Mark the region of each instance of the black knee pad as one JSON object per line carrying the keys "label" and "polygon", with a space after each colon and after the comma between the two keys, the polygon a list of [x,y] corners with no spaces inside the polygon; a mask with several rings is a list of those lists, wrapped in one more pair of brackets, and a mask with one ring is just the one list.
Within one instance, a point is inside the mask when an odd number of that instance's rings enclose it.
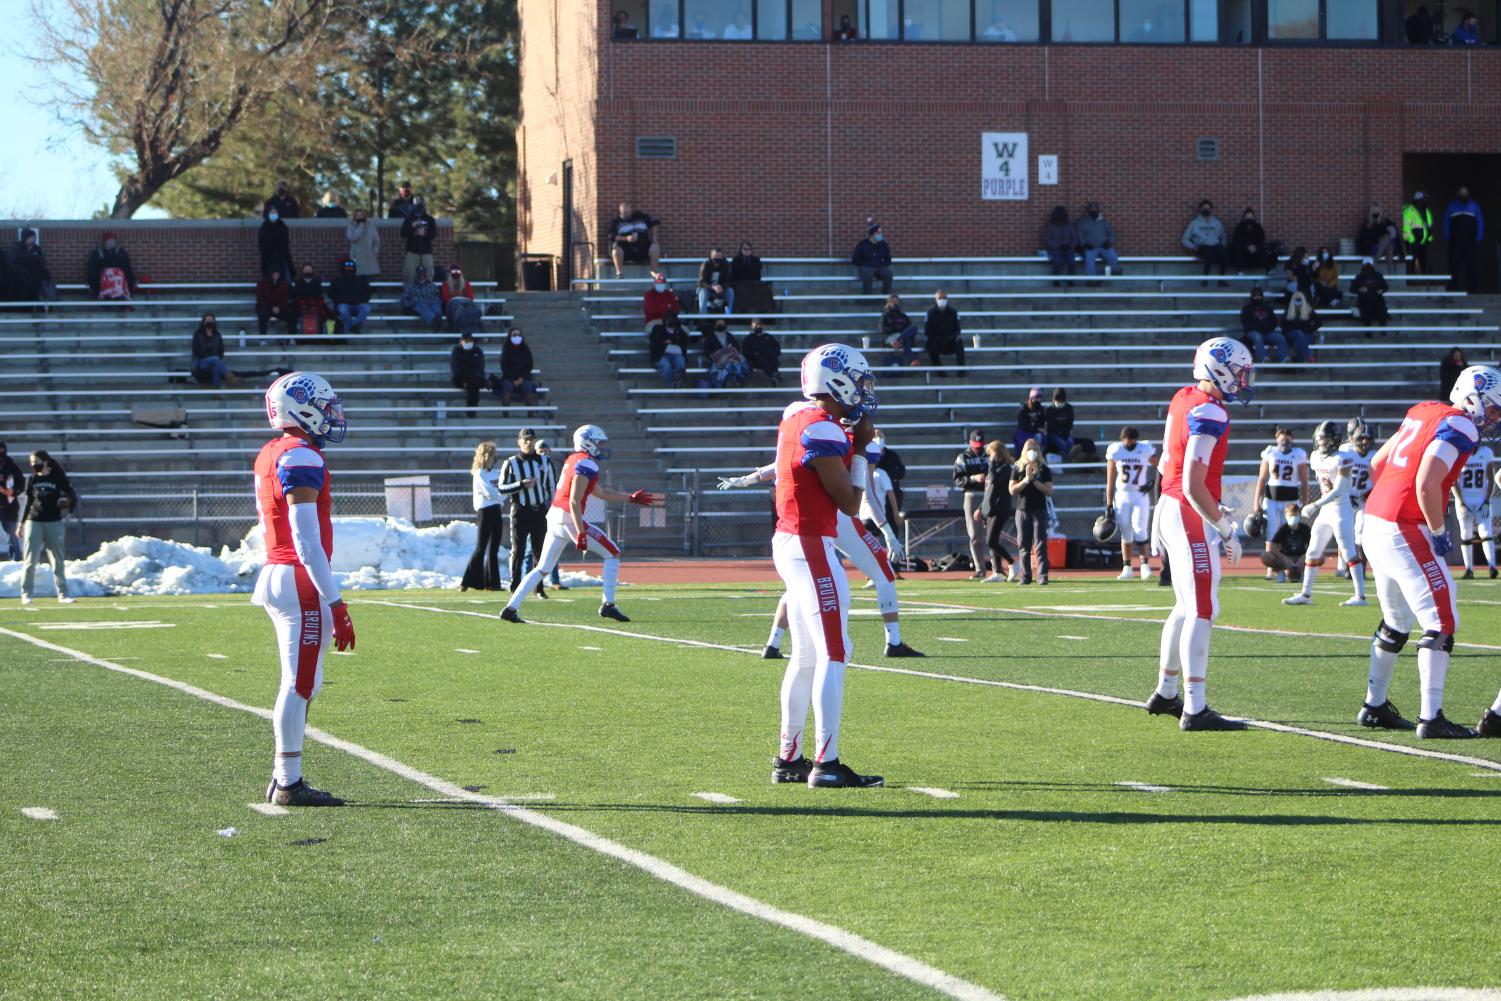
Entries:
{"label": "black knee pad", "polygon": [[1454,645],[1454,635],[1435,631],[1425,631],[1423,636],[1416,645],[1421,649],[1439,650],[1446,653],[1452,652]]}
{"label": "black knee pad", "polygon": [[1397,653],[1401,651],[1409,639],[1410,633],[1399,632],[1388,625],[1383,620],[1378,627],[1373,636],[1373,642],[1380,649],[1387,652]]}

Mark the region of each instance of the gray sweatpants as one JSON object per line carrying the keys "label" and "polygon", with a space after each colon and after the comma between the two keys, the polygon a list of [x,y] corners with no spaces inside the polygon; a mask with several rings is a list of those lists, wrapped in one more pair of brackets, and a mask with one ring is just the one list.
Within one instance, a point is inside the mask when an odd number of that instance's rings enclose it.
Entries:
{"label": "gray sweatpants", "polygon": [[976,512],[980,509],[984,496],[982,491],[966,491],[963,495],[963,505],[965,526],[975,574],[983,574],[986,563],[986,535],[984,522],[975,518]]}
{"label": "gray sweatpants", "polygon": [[55,578],[58,596],[67,595],[66,573],[64,561],[65,525],[63,521],[43,522],[28,520],[24,524],[24,543],[25,559],[21,591],[24,596],[31,597],[33,593],[35,571],[45,552],[51,564]]}

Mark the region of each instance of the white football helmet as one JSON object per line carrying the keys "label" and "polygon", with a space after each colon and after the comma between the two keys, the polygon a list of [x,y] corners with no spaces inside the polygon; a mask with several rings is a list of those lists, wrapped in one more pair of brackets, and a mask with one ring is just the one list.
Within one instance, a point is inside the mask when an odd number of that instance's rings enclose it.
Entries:
{"label": "white football helmet", "polygon": [[1485,365],[1471,365],[1460,373],[1450,394],[1450,402],[1472,419],[1483,437],[1494,438],[1501,427],[1501,373],[1496,368]]}
{"label": "white football helmet", "polygon": [[812,400],[816,395],[829,395],[845,408],[844,422],[853,424],[865,416],[874,414],[878,404],[873,376],[865,358],[859,350],[840,344],[825,344],[812,349],[803,359],[801,365],[801,384],[804,397]]}
{"label": "white football helmet", "polygon": [[580,452],[595,458],[606,458],[608,450],[604,447],[609,438],[605,431],[597,425],[588,424],[578,427],[573,433],[573,447],[575,451]]}
{"label": "white football helmet", "polygon": [[1196,351],[1193,368],[1193,378],[1213,383],[1227,402],[1237,401],[1248,404],[1253,398],[1254,364],[1250,351],[1237,340],[1227,337],[1215,337],[1203,342]]}
{"label": "white football helmet", "polygon": [[347,429],[342,401],[325,378],[309,372],[291,372],[276,379],[266,391],[265,398],[268,420],[272,428],[301,430],[309,434],[317,445],[342,442]]}

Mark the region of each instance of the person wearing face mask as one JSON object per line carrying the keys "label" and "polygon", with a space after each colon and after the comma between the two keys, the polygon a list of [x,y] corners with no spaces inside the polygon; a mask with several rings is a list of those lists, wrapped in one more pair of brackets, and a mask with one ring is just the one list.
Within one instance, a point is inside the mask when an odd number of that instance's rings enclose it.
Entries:
{"label": "person wearing face mask", "polygon": [[390,204],[387,218],[393,220],[405,220],[412,212],[414,205],[413,187],[410,181],[402,180],[399,185],[397,191],[397,196]]}
{"label": "person wearing face mask", "polygon": [[8,296],[11,301],[22,302],[48,301],[56,299],[56,291],[35,230],[27,228],[22,230],[20,238],[14,246],[8,261]]}
{"label": "person wearing face mask", "polygon": [[296,332],[295,314],[292,307],[291,286],[279,270],[273,270],[257,284],[255,291],[256,309],[259,333],[262,338],[267,336],[269,325],[273,321],[286,325],[288,335],[293,336]]}
{"label": "person wearing face mask", "polygon": [[1407,267],[1410,274],[1426,274],[1428,270],[1427,252],[1429,245],[1434,241],[1433,216],[1425,191],[1415,191],[1412,201],[1404,205],[1402,213],[1402,242],[1408,253]]}
{"label": "person wearing face mask", "polygon": [[680,311],[680,305],[677,296],[672,290],[666,274],[655,270],[651,275],[652,284],[643,295],[642,306],[645,331],[650,334],[653,328],[669,313],[676,313]]}
{"label": "person wearing face mask", "polygon": [[17,529],[20,518],[20,499],[25,487],[25,475],[17,463],[9,456],[6,444],[0,441],[0,532],[4,538],[6,556],[10,561],[22,560],[23,550]]}
{"label": "person wearing face mask", "polygon": [[78,499],[65,471],[46,451],[38,450],[30,455],[31,474],[26,481],[22,506],[23,540],[25,560],[21,589],[21,605],[30,605],[33,599],[35,571],[45,552],[52,568],[59,602],[67,604],[75,600],[68,595],[65,566],[65,527],[63,519],[66,512],[76,507]]}
{"label": "person wearing face mask", "polygon": [[1278,318],[1276,312],[1265,299],[1263,289],[1254,286],[1250,292],[1248,301],[1243,307],[1240,314],[1242,333],[1241,341],[1250,349],[1256,364],[1268,359],[1274,363],[1281,362],[1288,354],[1288,340],[1278,329]]}
{"label": "person wearing face mask", "polygon": [[268,275],[274,270],[287,274],[293,273],[290,246],[290,231],[278,210],[273,208],[268,211],[257,233],[257,239],[262,277]]}
{"label": "person wearing face mask", "polygon": [[711,312],[710,300],[723,301],[723,312],[731,314],[734,310],[734,293],[732,264],[719,247],[714,247],[700,268],[697,292],[700,314]]}
{"label": "person wearing face mask", "polygon": [[741,341],[741,350],[752,369],[763,373],[773,386],[779,385],[780,380],[778,372],[782,348],[776,338],[766,332],[760,320],[753,320],[749,332]]}
{"label": "person wearing face mask", "polygon": [[1343,301],[1343,293],[1340,287],[1340,271],[1330,249],[1326,247],[1320,247],[1318,255],[1318,259],[1314,274],[1314,307],[1320,309],[1340,306]]}
{"label": "person wearing face mask", "polygon": [[311,264],[305,264],[302,269],[301,276],[292,289],[293,312],[296,318],[296,328],[302,335],[316,335],[323,331],[325,323],[332,315],[322,282]]}
{"label": "person wearing face mask", "polygon": [[1034,565],[1038,584],[1046,586],[1049,582],[1048,523],[1048,498],[1053,492],[1052,474],[1036,441],[1028,440],[1013,470],[1009,491],[1015,502],[1018,543],[1017,563],[1020,567],[1020,584],[1029,586],[1033,581]]}
{"label": "person wearing face mask", "polygon": [[875,279],[880,279],[882,295],[890,295],[892,285],[892,252],[885,238],[884,228],[880,224],[872,223],[868,228],[867,237],[856,245],[850,259],[860,280],[863,294],[871,295]]}
{"label": "person wearing face mask", "polygon": [[1311,540],[1311,527],[1302,517],[1298,504],[1277,505],[1281,523],[1273,534],[1269,535],[1266,548],[1261,557],[1262,563],[1267,569],[1267,577],[1279,583],[1287,583],[1289,579],[1300,583],[1303,578],[1303,564]]}
{"label": "person wearing face mask", "polygon": [[402,298],[402,307],[421,318],[435,333],[443,328],[443,305],[440,291],[437,285],[431,281],[425,268],[417,266],[413,280],[405,285]]}
{"label": "person wearing face mask", "polygon": [[[931,364],[935,367],[941,366],[941,355],[953,355],[958,369],[962,371],[964,364],[965,347],[962,337],[959,313],[950,305],[946,290],[938,289],[935,294],[934,304],[927,312],[924,328],[926,348]],[[946,372],[940,371],[940,376],[946,376]]]}
{"label": "person wearing face mask", "polygon": [[357,208],[351,221],[346,227],[346,236],[349,246],[349,257],[355,261],[357,274],[366,278],[373,278],[379,274],[379,254],[381,243],[379,234],[374,223],[370,222],[364,209]]}
{"label": "person wearing face mask", "polygon": [[531,349],[525,342],[521,327],[513,326],[509,330],[506,344],[502,348],[500,368],[499,396],[503,407],[510,407],[512,395],[519,395],[522,405],[533,408],[537,405],[536,384],[533,378],[534,361]]}
{"label": "person wearing face mask", "polygon": [[879,330],[883,342],[894,351],[887,359],[888,366],[910,366],[918,364],[913,346],[918,334],[918,329],[901,307],[900,297],[895,294],[888,296],[882,311]]}
{"label": "person wearing face mask", "polygon": [[[1213,268],[1218,267],[1220,276],[1227,274],[1229,262],[1224,226],[1213,212],[1213,203],[1205,198],[1199,204],[1197,214],[1188,222],[1181,239],[1181,244],[1200,260],[1203,269],[1201,274],[1208,276]],[[1228,286],[1228,282],[1221,280],[1219,286]]]}
{"label": "person wearing face mask", "polygon": [[102,235],[100,246],[90,253],[87,263],[87,282],[93,299],[108,301],[128,301],[137,284],[128,253],[119,245],[116,233],[107,229]]}
{"label": "person wearing face mask", "polygon": [[[1377,270],[1371,257],[1366,257],[1362,263],[1361,269],[1351,283],[1351,290],[1356,294],[1356,303],[1359,319],[1362,325],[1385,327],[1388,321],[1389,315],[1384,294],[1388,291],[1388,284],[1381,272]],[[1369,330],[1365,333],[1368,338],[1373,334]]]}
{"label": "person wearing face mask", "polygon": [[1097,266],[1102,260],[1107,275],[1120,273],[1118,252],[1115,248],[1115,234],[1112,224],[1103,216],[1097,202],[1089,202],[1084,215],[1075,226],[1085,275],[1092,277],[1096,275]]}
{"label": "person wearing face mask", "polygon": [[[1291,430],[1285,426],[1277,426],[1275,430],[1275,443],[1263,449],[1253,501],[1253,509],[1263,511],[1267,517],[1266,538],[1271,539],[1281,525],[1285,511],[1285,505],[1294,504],[1300,509],[1308,501],[1308,457],[1304,449],[1295,446]],[[1269,580],[1273,575],[1269,569],[1268,576]]]}
{"label": "person wearing face mask", "polygon": [[660,320],[651,326],[649,333],[649,360],[662,376],[669,388],[679,388],[686,383],[686,359],[690,344],[687,330],[683,327],[676,311],[671,311]]}
{"label": "person wearing face mask", "polygon": [[1377,206],[1371,205],[1357,239],[1357,248],[1362,255],[1374,259],[1384,256],[1386,269],[1391,270],[1394,256],[1400,256],[1399,240],[1400,236],[1396,223]]}
{"label": "person wearing face mask", "polygon": [[985,576],[985,535],[979,518],[985,494],[985,483],[989,468],[989,457],[985,450],[986,441],[984,433],[979,429],[969,431],[967,447],[957,455],[952,468],[952,477],[955,488],[961,491],[964,520],[974,572],[972,578],[981,581]]}
{"label": "person wearing face mask", "polygon": [[405,243],[405,252],[403,275],[404,282],[409,283],[413,280],[418,266],[426,268],[429,274],[434,274],[433,246],[437,233],[437,222],[427,211],[424,198],[418,194],[412,200],[412,208],[402,222],[400,233]]}
{"label": "person wearing face mask", "polygon": [[1254,209],[1248,207],[1231,235],[1229,251],[1231,264],[1239,274],[1248,270],[1266,272],[1276,264],[1272,254],[1268,251],[1265,231],[1257,219]]}
{"label": "person wearing face mask", "polygon": [[1074,272],[1074,253],[1079,241],[1076,225],[1068,218],[1067,208],[1056,205],[1052,210],[1048,221],[1045,225],[1042,238],[1052,273],[1055,277],[1053,287],[1061,287],[1064,283],[1056,280],[1056,276],[1072,276]]}
{"label": "person wearing face mask", "polygon": [[333,301],[344,334],[360,334],[371,313],[371,289],[369,281],[358,274],[354,260],[346,259],[341,264],[339,276],[330,284],[329,294]]}
{"label": "person wearing face mask", "polygon": [[1013,441],[1013,451],[1019,454],[1024,448],[1027,440],[1036,440],[1041,443],[1046,434],[1047,418],[1042,387],[1033,386],[1027,398],[1018,410]]}
{"label": "person wearing face mask", "polygon": [[299,203],[295,196],[291,194],[289,183],[285,180],[279,180],[276,185],[275,193],[266,200],[263,205],[263,219],[269,219],[274,211],[283,220],[298,219],[300,211]]}
{"label": "person wearing face mask", "polygon": [[472,417],[476,415],[480,391],[490,385],[485,369],[484,352],[475,342],[472,334],[466,331],[460,334],[459,341],[451,351],[450,359],[451,381],[454,387],[464,390],[468,416]]}
{"label": "person wearing face mask", "polygon": [[339,196],[331,190],[325,192],[319,208],[315,214],[315,218],[347,218],[348,214],[340,203]]}
{"label": "person wearing face mask", "polygon": [[1444,213],[1443,234],[1448,243],[1451,279],[1449,287],[1451,291],[1464,291],[1473,295],[1477,290],[1477,275],[1476,254],[1484,233],[1484,217],[1479,203],[1472,199],[1468,188],[1462,185]]}
{"label": "person wearing face mask", "polygon": [[1311,361],[1311,345],[1316,332],[1323,323],[1304,294],[1296,291],[1290,298],[1286,309],[1280,321],[1281,331],[1288,345],[1288,360],[1300,363]]}
{"label": "person wearing face mask", "polygon": [[229,369],[224,359],[225,348],[223,338],[217,326],[216,317],[211,313],[205,313],[192,336],[192,375],[198,383],[208,385],[217,390],[226,382],[231,386],[238,385],[239,377]]}

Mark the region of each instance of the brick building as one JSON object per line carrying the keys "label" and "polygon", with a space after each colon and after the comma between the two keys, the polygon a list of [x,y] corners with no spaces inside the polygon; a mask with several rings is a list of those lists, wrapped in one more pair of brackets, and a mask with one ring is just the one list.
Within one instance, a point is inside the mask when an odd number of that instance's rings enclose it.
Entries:
{"label": "brick building", "polygon": [[[1467,183],[1501,228],[1501,56],[1491,9],[1478,46],[1414,46],[1405,41],[1401,0],[822,0],[664,0],[568,4],[521,0],[522,86],[518,241],[521,252],[564,255],[564,196],[571,196],[575,266],[607,253],[604,232],[620,200],[658,215],[666,256],[693,256],[749,238],[763,255],[845,256],[863,235],[868,215],[882,221],[898,257],[1034,254],[1048,209],[1100,201],[1126,254],[1172,253],[1197,200],[1211,198],[1228,230],[1246,206],[1257,207],[1271,237],[1310,247],[1353,236],[1368,204],[1396,213],[1415,187],[1426,188],[1439,215],[1459,183]],[[1026,134],[1026,198],[993,201],[982,197],[982,135]],[[986,41],[1004,6],[1016,45]],[[862,41],[824,42],[847,14]],[[619,10],[640,38],[615,40],[610,17]],[[1039,157],[1057,157],[1056,185],[1039,184]],[[1488,234],[1481,273],[1495,287],[1494,234]],[[1145,26],[1178,44],[1132,44]],[[682,31],[682,24],[715,40],[652,37]]]}

